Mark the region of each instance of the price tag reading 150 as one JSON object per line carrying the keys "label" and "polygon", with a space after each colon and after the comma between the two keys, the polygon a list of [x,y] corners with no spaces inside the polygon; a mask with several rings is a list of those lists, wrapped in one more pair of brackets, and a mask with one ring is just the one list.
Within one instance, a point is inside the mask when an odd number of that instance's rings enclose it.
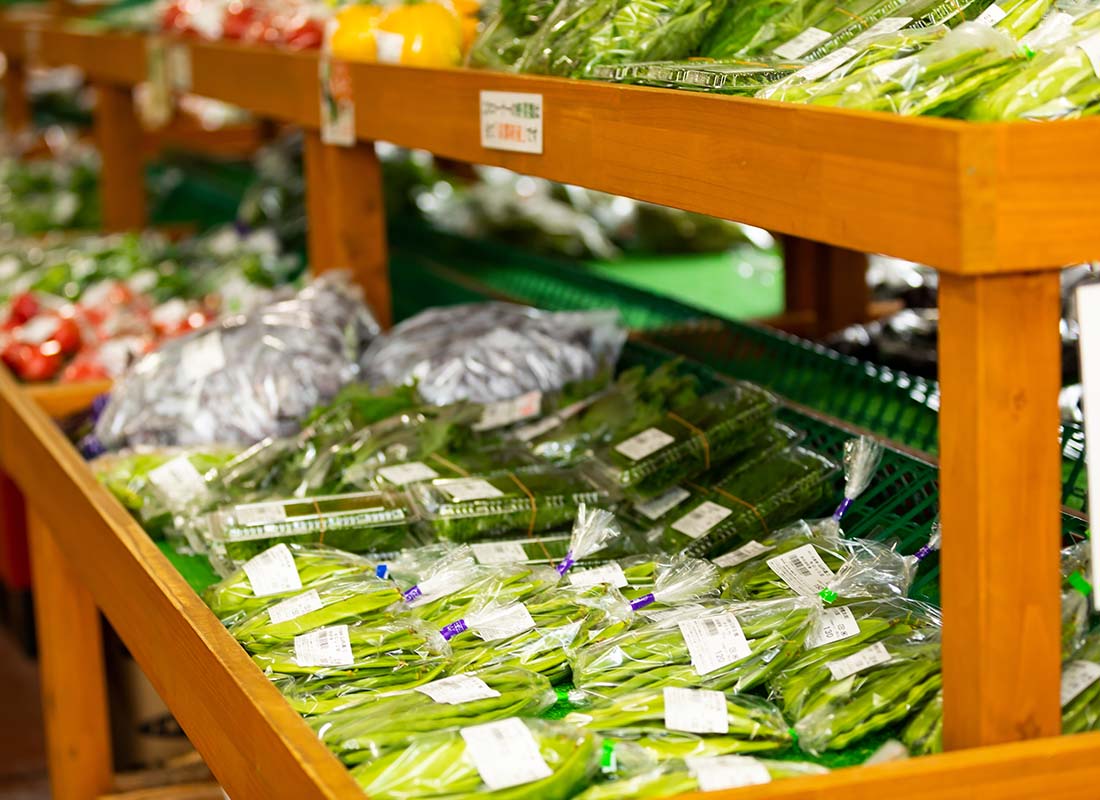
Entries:
{"label": "price tag reading 150", "polygon": [[482,148],[539,154],[543,153],[543,99],[542,94],[488,91],[480,91],[480,137]]}

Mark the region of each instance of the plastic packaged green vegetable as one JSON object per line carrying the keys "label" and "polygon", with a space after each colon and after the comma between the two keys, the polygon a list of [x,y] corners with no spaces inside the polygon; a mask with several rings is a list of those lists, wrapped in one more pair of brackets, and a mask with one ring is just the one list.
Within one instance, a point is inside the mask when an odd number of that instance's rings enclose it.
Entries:
{"label": "plastic packaged green vegetable", "polygon": [[685,760],[675,759],[661,762],[646,769],[614,780],[595,784],[580,794],[576,800],[644,800],[674,796],[688,793],[718,791],[769,782],[786,778],[824,774],[829,771],[824,767],[806,762],[784,761],[737,755],[689,758]]}

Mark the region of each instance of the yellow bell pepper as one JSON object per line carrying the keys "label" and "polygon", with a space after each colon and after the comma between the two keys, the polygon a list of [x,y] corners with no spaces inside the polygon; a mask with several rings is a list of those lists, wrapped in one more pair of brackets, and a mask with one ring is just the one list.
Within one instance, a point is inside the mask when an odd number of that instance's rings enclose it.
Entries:
{"label": "yellow bell pepper", "polygon": [[383,15],[379,21],[376,32],[379,61],[413,66],[436,67],[458,66],[461,62],[462,54],[463,33],[459,18],[450,7],[430,0],[412,2],[397,6]]}
{"label": "yellow bell pepper", "polygon": [[374,33],[383,12],[380,6],[365,4],[355,4],[343,8],[335,16],[336,26],[330,41],[330,51],[334,57],[343,60],[374,62],[377,58],[377,46]]}

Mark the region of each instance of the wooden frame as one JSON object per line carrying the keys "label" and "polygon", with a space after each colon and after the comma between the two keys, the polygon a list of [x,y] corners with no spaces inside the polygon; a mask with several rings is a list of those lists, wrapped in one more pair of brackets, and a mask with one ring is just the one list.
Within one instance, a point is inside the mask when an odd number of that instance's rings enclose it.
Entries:
{"label": "wooden frame", "polygon": [[[382,139],[461,161],[483,163],[751,223],[800,238],[857,251],[878,251],[931,264],[941,270],[941,350],[945,742],[954,752],[911,762],[852,770],[727,793],[738,798],[928,797],[1087,797],[1100,777],[1100,733],[1059,739],[1058,441],[1056,435],[1058,265],[1100,257],[1100,159],[1088,155],[1100,131],[1100,119],[1029,125],[928,120],[528,76],[359,64],[350,66],[359,145],[346,151],[320,144],[316,54],[189,40],[193,90],[308,129],[307,170],[314,261],[321,267],[350,266],[375,302],[388,297],[377,174],[369,143]],[[355,791],[349,776],[317,742],[110,496],[102,489],[42,413],[6,376],[0,376],[0,461],[24,492],[62,560],[89,592],[77,601],[101,606],[231,794],[241,797],[334,797]],[[145,78],[145,38],[138,35],[84,33],[52,23],[36,25],[29,41],[20,23],[0,21],[0,49],[13,61],[80,65],[97,84],[119,91]],[[541,93],[544,99],[544,153],[536,156],[481,148],[477,98],[485,89]],[[844,312],[848,294],[831,285],[833,305]],[[851,274],[840,257],[835,272]]]}

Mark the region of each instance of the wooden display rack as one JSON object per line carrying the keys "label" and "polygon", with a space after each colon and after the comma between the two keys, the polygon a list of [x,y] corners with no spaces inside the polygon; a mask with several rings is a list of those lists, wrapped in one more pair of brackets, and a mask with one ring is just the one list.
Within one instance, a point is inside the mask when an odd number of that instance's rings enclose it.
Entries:
{"label": "wooden display rack", "polygon": [[[642,88],[470,71],[351,65],[358,144],[346,149],[320,144],[317,54],[187,40],[194,91],[308,130],[306,158],[312,265],[351,267],[384,320],[390,316],[380,172],[372,143],[378,140],[736,220],[833,246],[893,255],[935,265],[940,271],[943,664],[946,754],[709,795],[733,799],[1083,798],[1095,796],[1100,777],[1100,733],[1059,738],[1060,637],[1058,392],[1060,379],[1059,266],[1100,257],[1100,160],[1094,156],[1100,121],[986,124],[907,118]],[[25,493],[29,504],[54,794],[61,800],[105,794],[111,783],[96,608],[106,614],[232,798],[355,798],[360,790],[115,500],[103,488],[49,419],[6,375],[0,375],[0,462]],[[142,223],[130,89],[145,78],[145,36],[83,33],[52,24],[0,23],[0,48],[12,63],[77,64],[98,87],[104,211],[118,225]],[[480,145],[479,94],[482,89],[539,93],[544,101],[544,154],[489,151]]]}

